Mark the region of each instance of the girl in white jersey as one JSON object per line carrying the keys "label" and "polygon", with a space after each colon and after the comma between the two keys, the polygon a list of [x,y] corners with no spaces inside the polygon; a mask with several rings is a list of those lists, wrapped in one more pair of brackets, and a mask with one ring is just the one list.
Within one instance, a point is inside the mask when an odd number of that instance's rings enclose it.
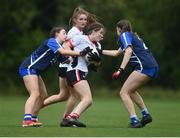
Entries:
{"label": "girl in white jersey", "polygon": [[[67,80],[69,87],[70,85],[72,90],[71,92],[75,91],[78,95],[80,99],[80,101],[78,105],[76,107],[64,120],[65,121],[66,119],[66,123],[65,126],[68,127],[76,126],[77,127],[86,127],[86,125],[82,123],[77,120],[80,116],[92,103],[92,97],[90,88],[87,79],[86,81],[86,77],[88,73],[88,64],[85,58],[86,57],[78,58],[80,57],[75,57],[73,60],[73,61],[69,67],[68,65],[67,76]],[[95,22],[97,23],[92,23],[88,28],[88,35],[77,35],[71,39],[65,44],[67,45],[74,48],[75,51],[80,51],[85,48],[89,47],[91,49],[96,48],[96,43],[103,39],[104,30],[104,26],[102,24]]]}
{"label": "girl in white jersey", "polygon": [[[59,67],[59,87],[60,89],[59,94],[53,95],[44,100],[44,106],[58,102],[67,100],[67,99],[69,96],[69,91],[66,82],[66,74],[67,68],[69,64],[61,64],[60,62]],[[73,26],[68,32],[67,35],[68,40],[76,35],[81,35],[83,34],[83,30],[85,27],[87,23],[88,13],[86,11],[79,7],[77,7],[74,11],[72,18]],[[72,109],[74,105],[73,101],[75,100],[69,100],[72,101],[72,105],[70,102],[69,107],[66,108],[69,109],[70,107],[70,111],[72,106]]]}
{"label": "girl in white jersey", "polygon": [[[74,93],[70,95],[69,96],[69,92],[68,87],[66,81],[66,74],[67,68],[69,64],[61,64],[60,62],[59,67],[59,87],[60,89],[59,94],[53,95],[44,100],[44,106],[46,106],[55,103],[67,100],[68,98],[68,100],[64,114],[64,118],[71,112],[75,105],[76,101],[76,97],[77,97],[75,93]],[[69,31],[67,35],[68,40],[69,39],[72,38],[77,35],[82,35],[84,30],[85,30],[85,27],[89,24],[96,21],[97,20],[95,15],[93,15],[83,9],[79,7],[78,7],[74,10],[73,15],[70,21],[71,23],[72,21],[73,26]]]}

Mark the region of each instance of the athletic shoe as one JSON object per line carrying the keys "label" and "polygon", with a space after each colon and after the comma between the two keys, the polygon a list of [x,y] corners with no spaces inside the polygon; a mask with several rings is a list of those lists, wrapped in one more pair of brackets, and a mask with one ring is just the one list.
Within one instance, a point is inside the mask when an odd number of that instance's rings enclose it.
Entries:
{"label": "athletic shoe", "polygon": [[143,125],[139,122],[137,123],[130,123],[128,126],[128,128],[141,128],[142,126]]}
{"label": "athletic shoe", "polygon": [[63,118],[61,122],[60,121],[60,126],[63,127],[71,127],[72,125],[69,121],[68,119]]}
{"label": "athletic shoe", "polygon": [[22,123],[22,127],[34,127],[35,126],[35,122],[31,120],[26,120],[28,121],[23,121]]}
{"label": "athletic shoe", "polygon": [[68,119],[68,120],[72,127],[86,127],[86,125],[78,120],[78,119],[75,118],[72,118]]}
{"label": "athletic shoe", "polygon": [[76,119],[72,118],[68,119],[63,119],[60,124],[61,127],[86,127],[86,125]]}
{"label": "athletic shoe", "polygon": [[145,125],[152,122],[152,118],[150,114],[149,114],[145,116],[141,119],[140,123],[141,121],[142,126],[146,126]]}

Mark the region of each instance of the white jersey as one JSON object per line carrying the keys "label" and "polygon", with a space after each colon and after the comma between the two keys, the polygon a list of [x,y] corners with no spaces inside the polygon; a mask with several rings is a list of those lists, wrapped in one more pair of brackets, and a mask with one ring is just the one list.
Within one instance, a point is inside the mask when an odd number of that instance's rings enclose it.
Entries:
{"label": "white jersey", "polygon": [[[67,39],[70,39],[77,35],[81,35],[84,33],[78,29],[78,28],[74,26],[68,31],[67,35]],[[64,64],[60,63],[59,66],[60,67],[67,67],[70,65],[68,64]]]}
{"label": "white jersey", "polygon": [[70,39],[77,35],[83,35],[83,32],[78,29],[78,28],[74,26],[68,31],[67,36],[67,38]]}
{"label": "white jersey", "polygon": [[[97,46],[91,41],[87,35],[76,35],[76,36],[69,40],[72,45],[74,49],[74,51],[78,51],[79,52],[88,47],[91,49],[92,49]],[[76,56],[78,57],[74,58],[73,62],[69,65],[67,71],[68,71],[76,69],[80,70],[84,72],[88,72],[88,63],[86,61],[84,56]]]}
{"label": "white jersey", "polygon": [[102,49],[101,45],[98,41],[96,45],[96,46],[98,49]]}

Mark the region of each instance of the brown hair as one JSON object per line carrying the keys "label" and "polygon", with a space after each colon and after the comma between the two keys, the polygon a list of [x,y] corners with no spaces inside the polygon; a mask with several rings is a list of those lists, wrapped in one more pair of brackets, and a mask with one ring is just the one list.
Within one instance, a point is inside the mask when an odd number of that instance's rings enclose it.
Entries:
{"label": "brown hair", "polygon": [[98,31],[102,28],[105,29],[103,24],[102,24],[98,22],[95,22],[91,24],[87,27],[87,35],[91,34],[93,30],[94,31],[97,32]]}
{"label": "brown hair", "polygon": [[51,37],[56,37],[56,33],[58,33],[65,28],[61,27],[53,27],[50,32],[50,37],[53,38]]}
{"label": "brown hair", "polygon": [[87,26],[92,23],[98,21],[98,17],[95,15],[90,13],[79,6],[76,8],[75,9],[72,16],[69,21],[69,25],[72,26],[70,25],[75,25],[75,20],[77,19],[78,15],[83,14],[85,14],[87,17],[87,25],[85,26]]}
{"label": "brown hair", "polygon": [[121,20],[117,23],[117,27],[120,28],[121,28],[122,32],[127,32],[125,31],[132,32],[132,29],[130,21],[123,19],[125,20]]}

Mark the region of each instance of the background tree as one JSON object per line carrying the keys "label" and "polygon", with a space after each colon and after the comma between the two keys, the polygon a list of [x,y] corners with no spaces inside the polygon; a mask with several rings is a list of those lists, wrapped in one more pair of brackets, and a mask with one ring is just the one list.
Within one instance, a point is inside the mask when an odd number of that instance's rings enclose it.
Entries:
{"label": "background tree", "polygon": [[[160,75],[157,80],[151,83],[151,85],[173,88],[179,88],[180,80],[180,76],[179,65],[180,61],[179,48],[179,43],[180,29],[179,25],[180,21],[179,16],[180,1],[176,0],[147,0],[149,1],[139,0],[130,1],[122,0],[80,0],[68,0],[64,1],[56,0],[48,1],[50,0],[32,0],[28,1],[24,0],[13,0],[9,1],[1,0],[0,9],[0,79],[1,77],[0,87],[5,88],[12,85],[16,87],[21,87],[21,82],[18,73],[18,67],[27,55],[29,55],[42,41],[48,37],[50,29],[54,26],[64,25],[70,28],[69,24],[69,20],[75,7],[81,6],[92,13],[97,15],[105,26],[107,30],[104,41],[101,43],[105,49],[117,49],[118,47],[115,26],[118,21],[125,18],[131,21],[134,30],[145,40],[146,44],[154,54],[160,66]],[[115,87],[119,85],[119,81],[109,82],[111,78],[111,74],[119,65],[121,58],[115,58],[102,56],[102,66],[97,75],[91,74],[89,78],[91,80],[101,81],[102,85],[100,86],[107,86],[111,88]],[[46,77],[50,87],[54,87],[57,82],[57,75],[53,72],[57,69],[53,68],[43,75]],[[98,83],[91,81],[94,86]],[[122,81],[127,76],[122,76]]]}

